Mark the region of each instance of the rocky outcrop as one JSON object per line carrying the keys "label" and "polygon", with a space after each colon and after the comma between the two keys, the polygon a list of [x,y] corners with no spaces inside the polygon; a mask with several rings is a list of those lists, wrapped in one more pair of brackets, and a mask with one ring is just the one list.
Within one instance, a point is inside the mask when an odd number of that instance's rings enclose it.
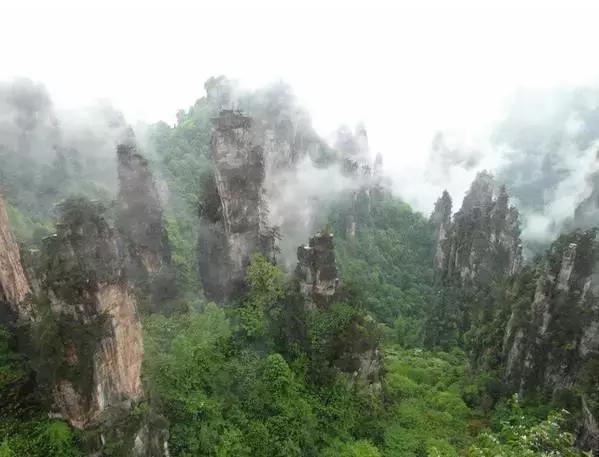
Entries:
{"label": "rocky outcrop", "polygon": [[333,234],[320,234],[320,233],[310,238],[308,245],[300,246],[297,251],[298,262],[296,272],[300,287],[300,291],[304,299],[307,308],[322,307],[331,302],[337,290],[339,283],[334,251],[333,238]]}
{"label": "rocky outcrop", "polygon": [[[335,348],[331,357],[331,363],[342,371],[350,375],[352,383],[360,387],[376,392],[380,391],[381,383],[381,357],[379,346],[377,323],[372,317],[359,313],[355,313],[340,334],[335,337],[339,340],[334,344]],[[339,298],[339,287],[340,283],[335,258],[333,235],[326,233],[319,233],[310,238],[308,245],[303,245],[297,248],[297,256],[298,260],[295,275],[299,285],[299,291],[303,299],[304,311],[309,312],[327,311],[336,298]]]}
{"label": "rocky outcrop", "polygon": [[445,245],[447,241],[451,227],[452,205],[452,201],[448,192],[444,191],[442,195],[436,202],[433,212],[430,217],[430,222],[435,228],[435,245],[436,245],[434,261],[435,266],[438,270],[442,270],[445,266],[445,263],[447,259],[445,254],[448,250]]}
{"label": "rocky outcrop", "polygon": [[485,172],[480,172],[465,197],[461,208],[454,216],[450,225],[447,224],[447,213],[450,209],[448,195],[443,195],[440,199],[431,220],[435,225],[437,233],[437,246],[435,260],[444,278],[455,278],[463,285],[487,286],[493,283],[498,283],[519,271],[522,261],[520,233],[517,208],[508,206],[509,198],[504,186],[498,189],[492,176]]}
{"label": "rocky outcrop", "polygon": [[0,313],[7,314],[7,318],[27,321],[32,318],[32,310],[24,301],[30,289],[28,280],[25,274],[21,261],[19,249],[11,231],[5,204],[0,195],[0,309]]}
{"label": "rocky outcrop", "polygon": [[157,309],[162,301],[175,295],[170,249],[159,195],[147,160],[138,152],[131,131],[129,140],[117,146],[119,187],[118,201],[119,205],[118,224],[120,234],[126,246],[127,258],[127,272],[131,280],[143,290],[149,292]]}
{"label": "rocky outcrop", "polygon": [[513,276],[520,271],[522,260],[518,211],[509,205],[509,198],[504,187],[498,187],[490,173],[480,172],[464,197],[461,209],[450,220],[451,200],[446,191],[437,202],[430,219],[436,235],[436,245],[434,259],[438,292],[434,299],[434,307],[428,315],[425,340],[427,345],[433,347],[439,345],[443,347],[461,340],[467,343],[472,365],[477,368],[485,367],[491,370],[497,352],[501,352],[501,342],[491,344],[483,333],[487,326],[497,318],[503,308],[496,300],[503,292],[506,285]]}
{"label": "rocky outcrop", "polygon": [[[78,198],[64,201],[60,207],[61,216],[56,234],[45,239],[41,255],[42,289],[37,301],[41,303],[41,318],[37,324],[40,349],[45,364],[39,376],[48,377],[53,395],[53,407],[55,414],[63,418],[75,427],[88,430],[104,430],[108,433],[131,412],[132,408],[144,395],[140,376],[143,357],[143,334],[136,307],[136,300],[125,278],[125,256],[119,246],[118,237],[102,216],[104,209],[101,204]],[[149,451],[140,455],[156,455]]]}
{"label": "rocky outcrop", "polygon": [[581,413],[581,446],[599,449],[599,436],[596,425],[599,412],[597,393],[599,386],[595,363],[599,360],[599,264],[597,260],[599,249],[595,230],[562,235],[552,246],[543,262],[530,277],[528,281],[534,291],[528,304],[520,299],[514,303],[504,343],[506,384],[523,393],[532,392],[542,393],[549,392],[556,402],[567,394],[578,399],[579,405],[574,405]]}
{"label": "rocky outcrop", "polygon": [[[103,208],[98,204],[79,199],[66,201],[62,205],[62,218],[55,235],[46,239],[42,253],[44,277],[42,284],[48,298],[50,312],[59,325],[57,338],[65,342],[59,363],[64,370],[55,382],[55,400],[57,411],[74,426],[82,428],[97,420],[108,407],[139,399],[142,394],[140,374],[143,351],[141,327],[136,311],[135,299],[124,279],[123,263],[116,236],[101,215]],[[87,334],[89,338],[80,338]],[[77,376],[71,376],[76,370]]]}
{"label": "rocky outcrop", "polygon": [[235,111],[223,111],[213,121],[214,128],[212,144],[212,152],[214,163],[214,174],[213,181],[207,183],[202,211],[202,229],[200,237],[200,270],[205,292],[209,298],[226,302],[242,289],[246,268],[254,252],[261,252],[271,259],[274,241],[266,222],[268,209],[264,198],[264,161],[262,140],[252,127],[252,119]]}

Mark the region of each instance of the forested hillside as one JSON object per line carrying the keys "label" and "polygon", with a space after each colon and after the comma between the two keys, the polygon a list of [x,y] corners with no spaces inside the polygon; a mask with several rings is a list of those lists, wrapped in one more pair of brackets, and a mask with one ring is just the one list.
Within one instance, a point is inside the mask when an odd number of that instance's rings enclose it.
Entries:
{"label": "forested hillside", "polygon": [[459,206],[444,192],[431,215],[422,215],[392,192],[381,157],[371,152],[366,127],[340,128],[331,142],[320,137],[289,87],[281,83],[248,93],[223,76],[205,82],[205,94],[186,110],[178,111],[175,125],[162,122],[133,131],[118,112],[105,106],[88,114],[92,122],[75,125],[59,116],[43,86],[22,80],[0,87],[0,310],[0,457],[17,456],[411,457],[580,456],[599,453],[599,299],[596,231],[590,227],[592,196],[584,203],[584,229],[563,234],[536,259],[524,259],[519,214],[503,182],[481,171]]}

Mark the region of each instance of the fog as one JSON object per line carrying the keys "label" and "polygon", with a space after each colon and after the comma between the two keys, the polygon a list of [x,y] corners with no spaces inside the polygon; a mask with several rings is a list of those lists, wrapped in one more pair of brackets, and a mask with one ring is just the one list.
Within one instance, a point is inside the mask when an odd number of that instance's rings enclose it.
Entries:
{"label": "fog", "polygon": [[595,169],[595,111],[599,61],[594,56],[596,11],[579,2],[562,9],[549,2],[502,2],[496,7],[480,8],[473,2],[456,2],[450,10],[430,2],[391,10],[382,2],[333,2],[326,9],[309,2],[281,7],[272,2],[259,2],[250,9],[241,2],[228,2],[212,8],[187,8],[183,2],[131,2],[88,9],[69,2],[57,2],[52,9],[31,2],[2,8],[0,81],[24,76],[44,85],[52,99],[47,125],[58,120],[62,141],[80,149],[82,142],[92,142],[100,155],[113,149],[107,122],[96,122],[102,106],[123,113],[128,123],[166,121],[172,124],[179,109],[188,107],[203,94],[203,82],[210,76],[224,74],[236,78],[245,89],[256,89],[273,81],[286,80],[308,112],[318,133],[333,142],[333,133],[342,124],[366,123],[372,152],[383,154],[385,171],[392,179],[394,192],[427,214],[443,189],[448,189],[457,205],[478,170],[487,169],[508,186],[523,215],[524,238],[541,241],[551,238],[572,214],[576,204],[589,194],[588,177]]}

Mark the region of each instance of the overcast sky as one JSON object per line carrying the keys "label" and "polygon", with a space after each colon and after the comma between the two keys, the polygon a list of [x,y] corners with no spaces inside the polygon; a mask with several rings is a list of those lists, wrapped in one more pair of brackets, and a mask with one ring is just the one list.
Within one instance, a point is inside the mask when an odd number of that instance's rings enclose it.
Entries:
{"label": "overcast sky", "polygon": [[[188,8],[183,1],[104,2],[102,8],[74,7],[80,2],[52,1],[53,9],[38,7],[44,2],[2,2],[0,14],[0,81],[21,75],[44,83],[59,107],[77,107],[105,97],[125,113],[129,121],[173,121],[175,112],[192,104],[203,92],[203,83],[209,76],[224,74],[252,88],[281,78],[291,84],[301,102],[310,110],[317,128],[325,135],[342,123],[366,122],[373,150],[383,152],[387,170],[394,176],[397,190],[421,209],[427,210],[442,186],[421,189],[422,174],[434,132],[441,129],[454,132],[465,141],[477,141],[491,122],[500,117],[503,101],[517,88],[593,82],[599,77],[599,59],[597,51],[597,10],[584,9],[585,3],[559,2],[497,2],[502,8],[473,9],[477,2],[452,1],[453,9],[435,7],[436,2],[413,2],[421,8],[387,9],[382,1],[332,1],[327,9],[315,8],[320,2],[242,1],[212,2],[220,8]],[[454,193],[462,193],[467,177],[447,184]]]}

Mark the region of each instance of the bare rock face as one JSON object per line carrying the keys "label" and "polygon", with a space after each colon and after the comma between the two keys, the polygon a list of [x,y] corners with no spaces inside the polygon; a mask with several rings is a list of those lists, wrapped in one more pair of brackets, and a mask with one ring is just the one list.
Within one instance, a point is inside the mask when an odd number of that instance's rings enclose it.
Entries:
{"label": "bare rock face", "polygon": [[263,252],[269,259],[272,255],[273,240],[266,225],[267,207],[264,197],[264,172],[263,143],[252,127],[252,120],[238,112],[224,110],[213,120],[214,128],[212,150],[215,167],[214,174],[214,182],[209,184],[202,213],[202,230],[200,244],[201,255],[200,269],[206,295],[210,298],[221,301],[229,299],[242,289],[246,268],[254,252]]}
{"label": "bare rock face", "polygon": [[161,203],[150,168],[146,159],[138,153],[133,138],[117,146],[119,187],[119,231],[127,248],[127,273],[135,284],[143,288],[154,287],[149,291],[155,303],[176,295],[171,269],[171,256]]}
{"label": "bare rock face", "polygon": [[72,199],[63,203],[61,223],[57,227],[59,233],[46,239],[42,255],[45,276],[42,283],[47,295],[50,307],[49,311],[58,324],[56,336],[64,342],[63,353],[58,355],[60,367],[54,389],[56,407],[60,414],[75,427],[83,428],[99,420],[106,408],[138,400],[142,394],[140,373],[143,356],[143,345],[141,325],[137,315],[135,299],[123,277],[123,263],[115,234],[101,215],[102,207],[82,199]]}
{"label": "bare rock face", "polygon": [[530,294],[531,300],[526,304],[526,294],[514,304],[504,343],[506,383],[521,392],[550,392],[558,399],[565,392],[575,392],[579,402],[578,408],[583,414],[580,433],[582,446],[599,450],[599,435],[596,424],[599,411],[596,394],[599,388],[595,362],[599,359],[599,264],[597,260],[598,248],[595,230],[561,236],[553,245],[540,268],[527,280],[534,292]]}
{"label": "bare rock face", "polygon": [[31,319],[32,315],[32,311],[28,306],[24,304],[24,300],[29,292],[29,284],[21,263],[19,248],[10,229],[8,217],[3,199],[0,197],[0,305],[6,305],[10,317],[26,321]]}
{"label": "bare rock face", "polygon": [[320,234],[320,233],[310,238],[308,245],[300,246],[297,251],[298,261],[296,275],[299,280],[301,293],[304,297],[307,308],[311,308],[323,306],[331,302],[337,290],[339,283],[334,251],[333,238],[333,234]]}
{"label": "bare rock face", "polygon": [[[102,216],[104,209],[101,204],[81,198],[71,198],[60,205],[61,215],[56,234],[45,239],[41,255],[41,290],[38,298],[41,318],[36,325],[42,328],[39,337],[42,352],[46,351],[44,372],[52,390],[54,414],[65,419],[73,426],[81,429],[102,431],[102,438],[98,439],[97,448],[102,448],[107,436],[115,433],[128,421],[131,408],[144,397],[140,374],[143,357],[143,337],[141,324],[137,313],[136,300],[125,277],[125,256],[115,233]],[[144,452],[130,455],[163,455],[147,448]],[[130,436],[129,448],[133,449],[134,437]],[[162,431],[157,431],[162,438]]]}
{"label": "bare rock face", "polygon": [[445,267],[445,263],[447,259],[445,253],[447,249],[445,245],[451,228],[452,204],[451,198],[448,192],[444,191],[442,195],[437,201],[430,219],[431,224],[435,227],[435,232],[436,248],[434,262],[437,269],[441,270]]}
{"label": "bare rock face", "polygon": [[437,268],[437,283],[439,290],[436,299],[435,313],[440,312],[439,317],[431,313],[432,329],[440,322],[447,321],[449,330],[446,335],[438,333],[436,328],[427,334],[427,344],[444,344],[447,338],[461,338],[469,332],[468,348],[473,366],[477,367],[486,366],[501,349],[501,342],[496,346],[489,344],[481,333],[486,326],[497,318],[502,308],[495,298],[502,294],[506,285],[521,268],[522,261],[519,224],[517,210],[509,205],[509,198],[504,187],[498,187],[490,173],[480,172],[463,199],[462,208],[450,220],[451,200],[446,192],[438,200],[430,220],[435,230],[437,242],[434,263]]}
{"label": "bare rock face", "polygon": [[492,176],[485,172],[480,172],[463,200],[462,207],[454,216],[449,229],[447,224],[448,196],[443,195],[438,202],[439,206],[433,214],[432,222],[436,224],[438,245],[435,260],[445,278],[457,278],[463,285],[468,284],[486,285],[500,281],[519,271],[522,262],[520,233],[517,209],[508,206],[509,197],[504,187],[497,190]]}

